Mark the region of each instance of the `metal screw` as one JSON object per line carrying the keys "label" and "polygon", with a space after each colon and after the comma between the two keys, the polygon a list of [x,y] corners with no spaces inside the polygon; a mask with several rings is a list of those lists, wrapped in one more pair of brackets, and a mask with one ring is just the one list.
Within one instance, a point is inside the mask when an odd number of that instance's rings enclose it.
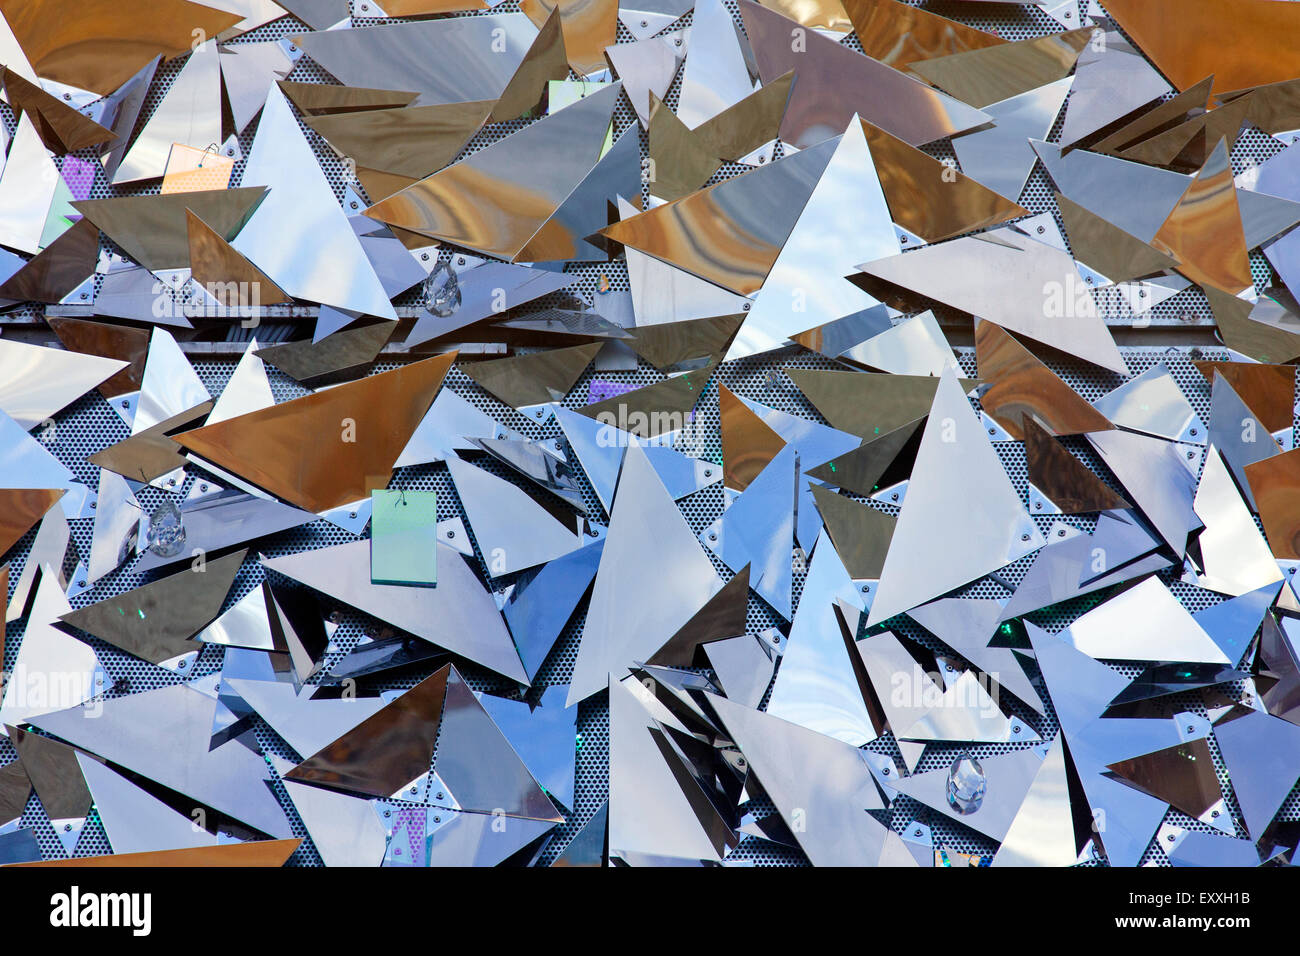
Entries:
{"label": "metal screw", "polygon": [[1186,453],[1186,457],[1190,460],[1194,458],[1194,454],[1191,450]]}
{"label": "metal screw", "polygon": [[169,487],[173,486],[177,483],[176,482],[174,478],[170,478],[167,483]]}
{"label": "metal screw", "polygon": [[208,485],[205,483],[200,483],[200,491],[205,493],[208,489]]}
{"label": "metal screw", "polygon": [[435,816],[434,818],[434,822],[436,823],[440,823],[441,821],[441,817],[439,816]]}
{"label": "metal screw", "polygon": [[1167,841],[1170,842],[1174,842],[1176,838],[1177,837],[1173,834],[1169,834],[1167,837]]}
{"label": "metal screw", "polygon": [[358,516],[358,512],[352,511],[354,512],[350,512],[350,518],[354,519]]}
{"label": "metal screw", "polygon": [[89,506],[94,510],[97,506],[97,501],[91,501]]}
{"label": "metal screw", "polygon": [[438,799],[442,799],[444,798],[444,794],[442,792],[438,792],[436,795],[437,800]]}
{"label": "metal screw", "polygon": [[709,534],[709,539],[712,541],[716,541],[717,537],[717,535],[714,531]]}
{"label": "metal screw", "polygon": [[746,760],[742,757],[737,758],[737,766],[743,767],[746,766]]}
{"label": "metal screw", "polygon": [[861,587],[861,591],[864,593],[869,593],[870,589],[870,584],[863,584]]}
{"label": "metal screw", "polygon": [[1220,811],[1216,810],[1213,810],[1211,814],[1212,818],[1218,818],[1220,815]]}
{"label": "metal screw", "polygon": [[897,494],[896,492],[891,494],[891,500],[896,501],[898,500],[898,492]]}
{"label": "metal screw", "polygon": [[63,94],[63,98],[66,102],[71,100],[71,94],[66,92]]}
{"label": "metal screw", "polygon": [[1042,506],[1042,502],[1040,501],[1036,501],[1034,505],[1035,509],[1037,510],[1041,510]]}
{"label": "metal screw", "polygon": [[1040,224],[1037,228],[1037,232],[1042,235],[1045,231],[1045,227],[1041,225]]}
{"label": "metal screw", "polygon": [[771,641],[775,644],[779,644],[779,636],[774,635]]}
{"label": "metal screw", "polygon": [[712,473],[712,469],[705,469],[705,473],[704,471],[706,477],[711,477]]}
{"label": "metal screw", "polygon": [[81,581],[78,581],[78,586],[81,587],[85,587],[87,582],[83,580],[79,580]]}
{"label": "metal screw", "polygon": [[743,311],[749,311],[751,306],[750,307],[750,303],[746,302],[742,307]]}
{"label": "metal screw", "polygon": [[462,266],[465,265],[465,260],[463,256],[457,258],[457,264]]}
{"label": "metal screw", "polygon": [[421,259],[426,262],[429,258],[429,254],[426,252],[421,254]]}
{"label": "metal screw", "polygon": [[922,835],[923,831],[919,828],[918,828],[914,830],[914,836],[920,837]]}
{"label": "metal screw", "polygon": [[905,236],[900,236],[900,242],[901,244],[905,244],[908,242],[908,238]]}
{"label": "metal screw", "polygon": [[1022,534],[1021,539],[1023,541],[1027,541],[1030,539],[1030,535],[1026,533],[1027,534]]}
{"label": "metal screw", "polygon": [[648,26],[648,21],[643,19],[640,24],[643,28]]}
{"label": "metal screw", "polygon": [[65,824],[64,828],[65,832],[69,832],[72,828],[71,824]]}
{"label": "metal screw", "polygon": [[1066,533],[1065,529],[1058,529],[1057,534],[1059,536],[1064,536]]}
{"label": "metal screw", "polygon": [[1191,436],[1196,436],[1198,433],[1198,429],[1194,428],[1193,427],[1190,431]]}
{"label": "metal screw", "polygon": [[1020,727],[1017,725],[1013,725],[1012,730],[1013,734],[1018,734],[1020,731]]}
{"label": "metal screw", "polygon": [[449,530],[446,535],[448,539],[454,539],[455,535],[455,530]]}
{"label": "metal screw", "polygon": [[391,815],[391,811],[389,810],[385,810],[384,812],[384,816],[386,817],[390,817]]}
{"label": "metal screw", "polygon": [[355,201],[351,201],[349,205],[350,205],[350,208],[355,209],[359,208],[358,203]]}
{"label": "metal screw", "polygon": [[882,768],[881,775],[890,775],[890,768],[887,766]]}

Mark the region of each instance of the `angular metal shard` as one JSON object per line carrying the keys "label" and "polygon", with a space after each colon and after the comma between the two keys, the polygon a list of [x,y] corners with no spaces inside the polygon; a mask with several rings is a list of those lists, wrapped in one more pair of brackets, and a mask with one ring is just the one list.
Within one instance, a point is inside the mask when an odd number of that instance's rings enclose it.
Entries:
{"label": "angular metal shard", "polygon": [[[383,798],[392,797],[429,771],[444,710],[444,702],[451,665],[446,665],[349,731],[314,754],[283,776],[286,780]],[[375,745],[382,741],[382,749]]]}
{"label": "angular metal shard", "polygon": [[193,549],[200,549],[206,553],[213,553],[316,520],[317,514],[233,489],[227,489],[205,497],[181,503],[179,508],[186,531],[186,550],[175,556],[160,555],[148,550],[136,566],[137,571],[143,573],[192,559]]}
{"label": "angular metal shard", "polygon": [[1134,502],[1152,523],[1166,543],[1180,556],[1185,552],[1187,535],[1200,524],[1193,510],[1195,478],[1182,463],[1180,455],[1185,454],[1168,442],[1115,429],[1111,431],[1088,434],[1088,441],[1115,475]]}
{"label": "angular metal shard", "polygon": [[1105,602],[1075,620],[1059,637],[1078,650],[1096,659],[1135,661],[1183,661],[1195,663],[1230,664],[1223,652],[1158,578],[1152,577]]}
{"label": "angular metal shard", "polygon": [[1110,430],[1113,426],[1102,411],[1096,410],[1004,330],[993,323],[978,321],[975,331],[976,353],[980,378],[992,384],[980,397],[981,407],[1015,439],[1023,439],[1022,418],[1029,418],[1055,436]]}
{"label": "angular metal shard", "polygon": [[1090,40],[1094,28],[1086,27],[1077,30],[933,58],[911,64],[909,69],[960,100],[981,109],[1062,79],[1071,71],[1080,53]]}
{"label": "angular metal shard", "polygon": [[51,156],[41,141],[37,129],[29,115],[24,114],[19,120],[6,162],[0,166],[0,245],[35,256],[45,245],[44,225],[56,199],[58,188],[63,182]]}
{"label": "angular metal shard", "polygon": [[709,187],[601,230],[601,235],[651,255],[745,296],[761,288],[839,142],[832,139],[760,168]]}
{"label": "angular metal shard", "polygon": [[1234,483],[1233,478],[1215,446],[1211,444],[1204,463],[1193,507],[1205,526],[1197,539],[1203,573],[1197,577],[1197,585],[1236,597],[1283,580],[1283,575]]}
{"label": "angular metal shard", "polygon": [[[372,489],[386,487],[395,462],[429,407],[457,353],[450,353],[181,434],[176,440],[194,453],[308,510],[318,512],[365,498]],[[305,430],[318,436],[318,441],[306,445],[299,439]],[[323,440],[325,435],[338,435],[337,444]]]}
{"label": "angular metal shard", "polygon": [[875,580],[879,578],[896,522],[893,516],[814,485],[811,490],[828,532],[851,578]]}
{"label": "angular metal shard", "polygon": [[[1122,154],[1132,147],[1151,137],[1171,130],[1171,124],[1182,125],[1182,120],[1189,115],[1204,115],[1213,82],[1213,76],[1208,76],[1186,90],[1146,111],[1089,147],[1096,152],[1116,155]],[[1141,156],[1125,157],[1141,161]]]}
{"label": "angular metal shard", "polygon": [[48,245],[24,266],[0,284],[0,301],[4,300],[58,303],[88,280],[93,281],[96,262],[99,254],[99,230],[92,224],[82,219]]}
{"label": "angular metal shard", "polygon": [[285,779],[282,783],[325,866],[377,867],[384,860],[388,830],[373,801],[354,797]]}
{"label": "angular metal shard", "polygon": [[0,556],[6,552],[36,524],[66,492],[59,489],[2,489],[0,493]]}
{"label": "angular metal shard", "polygon": [[502,611],[528,676],[532,678],[544,663],[564,628],[589,588],[598,568],[604,544],[602,539],[587,546],[568,553],[517,579]]}
{"label": "angular metal shard", "polygon": [[1300,560],[1300,448],[1248,464],[1243,468],[1250,492],[1273,554],[1277,559]]}
{"label": "angular metal shard", "polygon": [[448,676],[437,749],[433,757],[434,773],[449,790],[459,809],[560,822],[564,819],[453,665]]}
{"label": "angular metal shard", "polygon": [[113,176],[113,184],[118,185],[161,177],[165,173],[173,143],[202,149],[221,141],[221,90],[219,52],[217,41],[213,40],[197,46],[124,155]]}
{"label": "angular metal shard", "polygon": [[781,139],[804,150],[840,133],[854,113],[915,147],[991,122],[990,116],[870,57],[861,55],[816,32],[802,29],[795,40],[797,24],[780,14],[747,0],[739,0],[740,11],[762,80],[766,83],[794,69],[798,76],[781,128]]}
{"label": "angular metal shard", "polygon": [[1300,775],[1300,727],[1269,715],[1253,712],[1216,726],[1214,733],[1248,832],[1254,839],[1259,839],[1284,802]]}
{"label": "angular metal shard", "polygon": [[859,592],[825,532],[818,537],[799,605],[792,622],[786,652],[769,700],[767,713],[857,747],[876,738],[877,732],[866,705],[865,672],[861,674],[851,636],[843,634],[836,618],[836,601],[844,601],[851,607],[861,609]]}
{"label": "angular metal shard", "polygon": [[136,656],[160,665],[197,650],[191,638],[217,616],[246,553],[241,552],[205,561],[202,573],[189,569],[60,616],[63,622],[102,639]]}
{"label": "angular metal shard", "polygon": [[1178,270],[1193,281],[1234,295],[1253,286],[1246,246],[1226,145],[1221,139],[1210,156],[1192,180],[1178,203],[1152,239],[1154,246],[1166,249],[1179,260]]}
{"label": "angular metal shard", "polygon": [[1284,38],[1300,30],[1300,11],[1257,0],[1190,0],[1184,4],[1165,0],[1112,0],[1105,9],[1178,89],[1185,89],[1208,74],[1215,74],[1215,90],[1233,90],[1293,78],[1300,72],[1300,55]]}
{"label": "angular metal shard", "polygon": [[611,855],[635,852],[688,860],[718,860],[736,837],[728,831],[707,799],[702,801],[697,782],[674,773],[675,754],[662,752],[655,735],[663,726],[636,693],[636,685],[610,679],[609,685],[610,703],[610,763],[609,846]]}
{"label": "angular metal shard", "polygon": [[292,301],[270,278],[236,250],[218,233],[187,208],[186,212],[189,258],[192,278],[220,304],[229,309],[254,309],[261,305],[282,303]]}
{"label": "angular metal shard", "polygon": [[730,505],[720,518],[699,535],[699,540],[735,572],[747,566],[752,569],[750,586],[786,620],[791,617],[793,576],[792,552],[795,535],[796,490],[798,486],[797,455],[794,447],[786,446]]}
{"label": "angular metal shard", "polygon": [[567,554],[583,543],[573,528],[567,528],[525,492],[512,483],[456,458],[447,458],[447,464],[471,530],[493,578],[542,564]]}
{"label": "angular metal shard", "polygon": [[[846,0],[842,9],[847,15],[866,55],[898,70],[904,70],[911,63],[974,49],[982,49],[1006,43],[1004,39],[958,22],[894,0]],[[789,17],[807,25],[822,25],[810,23],[801,5],[765,2],[764,6],[776,7]]]}
{"label": "angular metal shard", "polygon": [[0,453],[5,465],[0,471],[0,488],[27,488],[34,486],[49,489],[64,489],[68,492],[60,500],[63,511],[69,518],[88,517],[89,489],[75,480],[72,472],[65,467],[19,424],[0,411]]}
{"label": "angular metal shard", "polygon": [[[645,661],[689,620],[723,585],[640,446],[631,446],[626,451],[601,560],[570,685],[566,707],[597,693],[636,661]],[[655,568],[660,582],[651,599],[645,594],[643,576],[649,566]],[[629,619],[627,609],[635,607],[638,611]]]}
{"label": "angular metal shard", "polygon": [[105,143],[115,138],[115,134],[24,78],[7,66],[0,70],[0,78],[9,102],[15,111],[30,115],[47,148],[61,155],[70,152]]}
{"label": "angular metal shard", "polygon": [[[1222,340],[1230,348],[1262,363],[1288,362],[1300,356],[1300,334],[1250,317],[1253,310],[1251,303],[1212,286],[1203,286]],[[1261,304],[1269,303],[1269,299],[1262,299]]]}
{"label": "angular metal shard", "polygon": [[730,639],[744,633],[745,629],[750,573],[747,564],[714,595],[671,637],[645,663],[651,665],[688,668],[696,665],[701,650],[720,640]]}
{"label": "angular metal shard", "polygon": [[279,840],[261,841],[206,847],[127,854],[118,854],[26,863],[20,865],[36,867],[62,867],[66,866],[107,868],[174,867],[181,868],[264,867],[277,868],[283,866],[304,841],[300,838],[288,838]]}
{"label": "angular metal shard", "polygon": [[[888,297],[891,286],[898,286],[998,324],[1005,329],[1069,353],[1121,375],[1128,375],[1127,367],[1071,257],[1062,251],[1009,230],[996,232],[997,242],[983,237],[966,237],[858,266],[868,277],[860,282],[874,295]],[[979,274],[986,280],[974,285],[960,280],[961,275]]]}
{"label": "angular metal shard", "polygon": [[1270,365],[1245,362],[1219,362],[1194,360],[1193,363],[1212,387],[1215,380],[1215,374],[1221,375],[1270,433],[1291,427],[1294,415],[1295,393],[1295,367],[1288,365]]}
{"label": "angular metal shard", "polygon": [[95,810],[115,854],[129,854],[217,846],[219,840],[216,836],[195,825],[191,818],[178,812],[98,761],[77,752],[75,760],[93,798]]}
{"label": "angular metal shard", "polygon": [[[330,306],[395,320],[394,310],[304,136],[283,93],[277,87],[269,91],[242,179],[243,184],[271,187],[266,199],[231,243],[235,249],[250,260],[289,295]],[[298,254],[299,244],[308,242],[318,251],[309,258]],[[201,217],[212,226],[212,219]]]}
{"label": "angular metal shard", "polygon": [[1064,513],[1070,514],[1084,512],[1131,508],[1131,504],[1108,487],[1103,481],[1056,441],[1030,417],[1026,416],[1021,423],[1029,482]]}
{"label": "angular metal shard", "polygon": [[996,791],[1001,795],[1000,800],[986,799],[975,811],[964,814],[950,802],[948,795],[949,768],[945,767],[894,780],[891,786],[936,811],[1000,842],[1006,837],[1043,764],[1043,757],[1033,749],[1022,749],[1009,753],[980,759],[979,763],[985,774],[989,795]]}
{"label": "angular metal shard", "polygon": [[763,283],[741,329],[726,355],[729,361],[783,346],[790,337],[816,323],[828,321],[863,310],[876,302],[844,278],[860,263],[899,253],[900,248],[863,124],[852,118]]}
{"label": "angular metal shard", "polygon": [[393,333],[394,325],[380,322],[369,326],[337,332],[318,342],[300,340],[257,349],[255,355],[301,383],[311,386],[320,385],[326,377],[360,370],[374,360]]}
{"label": "angular metal shard", "polygon": [[222,79],[227,101],[230,105],[236,132],[243,132],[264,106],[268,88],[271,84],[281,82],[292,70],[296,62],[286,51],[281,42],[268,41],[256,43],[244,43],[222,48],[220,62]]}
{"label": "angular metal shard", "polygon": [[[497,99],[501,95],[539,32],[523,14],[497,14],[463,18],[448,18],[344,30],[320,29],[296,39],[307,54],[346,86],[385,90],[414,90],[420,94],[413,105],[424,105]],[[430,48],[444,51],[437,59],[427,56]]]}
{"label": "angular metal shard", "polygon": [[[107,469],[101,471],[95,514],[94,530],[86,580],[91,584],[124,564],[135,552],[141,513],[140,506],[126,481]],[[188,560],[188,555],[182,555],[182,559]]]}
{"label": "angular metal shard", "polygon": [[665,96],[683,61],[685,52],[682,45],[684,31],[606,47],[604,53],[608,62],[624,85],[624,89],[632,103],[643,129],[648,127],[653,96],[661,100]]}
{"label": "angular metal shard", "polygon": [[489,867],[498,865],[538,841],[556,826],[554,822],[513,817],[501,817],[490,814],[447,811],[442,815],[444,822],[427,835],[425,849],[428,867]]}
{"label": "angular metal shard", "polygon": [[258,185],[243,188],[160,195],[134,196],[74,202],[74,208],[97,226],[133,259],[150,271],[189,267],[188,213],[192,212],[224,239],[228,240],[244,226],[267,194],[266,190]]}
{"label": "angular metal shard", "polygon": [[1182,174],[1077,149],[1064,154],[1060,145],[1036,141],[1030,142],[1059,192],[1089,211],[1144,242],[1150,242],[1188,188],[1188,178]]}
{"label": "angular metal shard", "polygon": [[1068,77],[984,107],[996,125],[989,129],[978,130],[953,138],[953,147],[963,173],[1009,200],[1018,201],[1037,157],[1027,139],[1046,139],[1071,88],[1072,79]]}
{"label": "angular metal shard", "polygon": [[479,694],[478,701],[527,767],[529,772],[551,798],[568,807],[574,804],[577,711],[565,709],[563,701],[567,692],[563,685],[552,685],[545,690],[540,701],[535,707],[526,702]]}
{"label": "angular metal shard", "polygon": [[0,7],[30,64],[41,77],[104,95],[112,93],[157,54],[176,56],[190,49],[195,36],[215,37],[245,17],[183,0],[125,0],[88,0],[71,19],[55,0],[4,0]]}
{"label": "angular metal shard", "polygon": [[364,215],[387,224],[507,260],[560,258],[556,256],[525,255],[525,249],[598,161],[621,84],[605,85],[593,93],[368,208]]}
{"label": "angular metal shard", "polygon": [[1114,283],[1122,282],[1154,274],[1176,267],[1177,260],[1133,236],[1060,193],[1056,197],[1074,257]]}
{"label": "angular metal shard", "polygon": [[906,474],[910,469],[915,450],[913,446],[919,442],[919,420],[895,429],[863,443],[860,447],[807,471],[808,476],[854,494],[871,496],[884,484],[890,483],[884,476],[894,470]]}
{"label": "angular metal shard", "polygon": [[723,384],[718,385],[720,431],[724,468],[724,486],[742,493],[786,444],[781,438]]}
{"label": "angular metal shard", "polygon": [[[1012,562],[1047,543],[1022,504],[951,369],[941,378],[919,450],[913,475],[881,575],[881,583],[871,608],[869,625],[878,623]],[[938,531],[939,513],[963,498],[970,486],[982,489],[980,509],[961,509],[943,521],[943,531]],[[936,553],[930,544],[941,534],[948,546]]]}
{"label": "angular metal shard", "polygon": [[[491,101],[357,111],[309,117],[306,124],[327,139],[339,154],[353,158],[358,165],[358,175],[363,176],[367,168],[415,180],[421,179],[449,164],[484,122],[492,108]],[[371,199],[384,198],[371,193]]]}
{"label": "angular metal shard", "polygon": [[415,588],[372,584],[369,579],[369,541],[363,540],[273,559],[263,559],[263,565],[452,652],[524,684],[528,681],[516,650],[495,603],[463,558],[449,547],[440,543],[436,560],[439,580],[437,588]]}
{"label": "angular metal shard", "polygon": [[518,408],[560,401],[565,397],[601,348],[602,342],[469,364],[462,370],[482,387],[513,408]]}
{"label": "angular metal shard", "polygon": [[693,411],[708,383],[717,363],[711,362],[708,366],[583,407],[578,412],[603,424],[627,423],[626,431],[640,438],[651,438],[684,428],[693,418]]}
{"label": "angular metal shard", "polygon": [[1202,444],[1206,441],[1206,428],[1193,410],[1164,363],[1158,362],[1145,372],[1125,383],[1093,403],[1094,408],[1118,426],[1174,441]]}
{"label": "angular metal shard", "polygon": [[1223,651],[1234,666],[1239,663],[1257,633],[1268,609],[1278,595],[1280,588],[1276,585],[1270,585],[1194,613],[1193,617]]}
{"label": "angular metal shard", "polygon": [[1087,45],[1077,60],[1071,96],[1068,104],[1059,144],[1067,147],[1085,139],[1104,127],[1171,91],[1169,84],[1117,30],[1104,29],[1100,37]]}
{"label": "angular metal shard", "polygon": [[999,848],[993,859],[992,866],[1072,866],[1077,860],[1075,836],[1063,735],[1058,735],[1051,745],[1012,821],[1006,829]]}
{"label": "angular metal shard", "polygon": [[[697,0],[692,19],[691,42],[698,55],[689,59],[682,76],[677,115],[688,128],[694,128],[751,94],[755,85],[746,48],[729,10],[720,0]],[[782,70],[772,75],[780,75],[788,71]]]}
{"label": "angular metal shard", "polygon": [[867,763],[852,746],[767,714],[746,708],[726,699],[709,694],[708,699],[783,819],[806,821],[806,827],[795,828],[794,835],[814,866],[916,866],[915,862],[896,835],[865,811],[883,806]]}
{"label": "angular metal shard", "polygon": [[833,427],[857,435],[869,441],[927,417],[939,383],[935,377],[793,369],[788,369],[786,373],[805,396]]}
{"label": "angular metal shard", "polygon": [[1225,379],[1215,378],[1212,390],[1208,441],[1218,448],[1251,509],[1258,510],[1257,503],[1253,495],[1246,468],[1253,464],[1281,454],[1281,448]]}
{"label": "angular metal shard", "polygon": [[520,10],[541,30],[554,13],[558,12],[562,27],[563,43],[571,69],[580,76],[597,73],[606,68],[603,52],[605,48],[614,43],[617,30],[619,5],[617,0],[522,0]]}
{"label": "angular metal shard", "polygon": [[746,315],[740,313],[639,327],[631,332],[630,347],[659,370],[666,370],[680,363],[712,357],[719,358]]}
{"label": "angular metal shard", "polygon": [[1201,738],[1108,765],[1114,777],[1141,791],[1168,803],[1192,817],[1200,817],[1223,798],[1208,742]]}
{"label": "angular metal shard", "polygon": [[419,94],[415,92],[364,88],[326,84],[304,83],[281,80],[276,83],[281,90],[302,113],[313,116],[379,109],[397,108],[409,105]]}
{"label": "angular metal shard", "polygon": [[271,836],[281,837],[291,830],[286,816],[265,783],[268,773],[264,759],[233,740],[209,751],[212,723],[212,699],[187,685],[174,685],[106,701],[93,713],[79,707],[33,718],[34,726],[230,816]]}

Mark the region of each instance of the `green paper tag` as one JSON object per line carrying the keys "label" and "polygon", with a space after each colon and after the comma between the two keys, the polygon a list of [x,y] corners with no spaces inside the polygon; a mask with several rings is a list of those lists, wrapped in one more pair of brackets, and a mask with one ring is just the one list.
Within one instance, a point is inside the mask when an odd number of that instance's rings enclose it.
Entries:
{"label": "green paper tag", "polygon": [[436,561],[437,527],[436,493],[431,491],[374,490],[372,495],[371,540],[371,579],[373,584],[436,586]]}

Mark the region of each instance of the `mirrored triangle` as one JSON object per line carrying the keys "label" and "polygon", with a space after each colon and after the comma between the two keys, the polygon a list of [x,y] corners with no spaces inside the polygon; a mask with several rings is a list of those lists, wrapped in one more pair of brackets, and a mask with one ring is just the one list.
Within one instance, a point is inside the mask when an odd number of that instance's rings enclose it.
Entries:
{"label": "mirrored triangle", "polygon": [[981,109],[1059,80],[1069,73],[1092,34],[1092,27],[1086,27],[1073,31],[1028,39],[928,59],[910,64],[909,70],[964,102]]}
{"label": "mirrored triangle", "polygon": [[93,798],[95,811],[115,855],[216,846],[219,838],[196,826],[192,819],[179,813],[102,763],[77,752],[75,759]]}
{"label": "mirrored triangle", "polygon": [[[627,448],[611,514],[611,518],[569,690],[567,706],[598,692],[634,662],[646,660],[688,621],[723,585],[640,447]],[[673,570],[648,601],[639,569],[651,566]],[[635,616],[628,618],[627,608],[638,608]]]}
{"label": "mirrored triangle", "polygon": [[[913,476],[881,574],[881,582],[871,609],[868,625],[878,623],[999,568],[1046,544],[1044,538],[1027,513],[951,370],[941,378],[919,450]],[[962,509],[938,531],[938,515],[952,501],[961,500],[972,485],[982,490],[980,510]],[[949,546],[937,554],[927,545],[940,533]],[[927,553],[923,562],[919,558],[922,549]]]}
{"label": "mirrored triangle", "polygon": [[112,178],[114,184],[119,185],[162,177],[174,142],[200,149],[221,141],[221,95],[219,53],[217,43],[213,41],[195,46],[188,59],[124,155]]}
{"label": "mirrored triangle", "polygon": [[[353,502],[386,485],[395,462],[432,402],[457,354],[453,352],[177,435],[177,441],[192,452],[308,510],[317,512]],[[296,439],[305,429],[323,438],[309,446]],[[322,440],[327,435],[338,435],[337,444]]]}
{"label": "mirrored triangle", "polygon": [[389,623],[412,634],[521,683],[528,682],[519,657],[494,601],[464,559],[449,547],[440,543],[436,561],[439,581],[435,589],[372,584],[369,579],[369,541],[363,540],[262,561],[263,565]]}

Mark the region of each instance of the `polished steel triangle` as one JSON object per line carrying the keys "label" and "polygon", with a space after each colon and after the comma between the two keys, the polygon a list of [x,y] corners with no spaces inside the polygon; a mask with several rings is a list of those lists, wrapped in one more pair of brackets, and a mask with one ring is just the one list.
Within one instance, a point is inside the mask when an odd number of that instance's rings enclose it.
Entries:
{"label": "polished steel triangle", "polygon": [[[951,370],[941,378],[925,429],[910,484],[881,575],[881,582],[871,608],[868,625],[876,624],[989,573],[1043,546],[1046,542],[1028,514]],[[979,509],[951,509],[951,503],[965,499],[971,486],[981,490]],[[930,546],[939,534],[948,544],[938,553]]]}
{"label": "polished steel triangle", "polygon": [[1078,858],[1063,735],[1058,735],[1053,741],[1012,821],[1005,831],[1000,846],[993,859],[992,866],[1073,866]]}
{"label": "polished steel triangle", "polygon": [[1028,481],[1064,513],[1069,514],[1084,512],[1131,508],[1131,504],[1112,490],[1095,474],[1059,443],[1032,418],[1025,416],[1021,422],[1021,432],[1023,437]]}
{"label": "polished steel triangle", "polygon": [[217,836],[194,824],[194,819],[180,813],[98,761],[78,752],[75,759],[94,799],[94,809],[114,854],[128,854],[218,846]]}
{"label": "polished steel triangle", "polygon": [[1209,285],[1232,295],[1253,286],[1245,240],[1226,144],[1221,139],[1210,156],[1192,180],[1178,203],[1151,240],[1157,248],[1166,249],[1179,260],[1178,270],[1189,279],[1203,286]]}
{"label": "polished steel triangle", "polygon": [[518,409],[562,400],[574,386],[603,344],[594,343],[467,364],[462,369],[470,378],[509,406]]}
{"label": "polished steel triangle", "polygon": [[[387,485],[395,462],[429,407],[457,353],[452,352],[181,434],[175,437],[186,449],[310,511],[318,512],[354,502]],[[299,439],[305,430],[317,436],[318,441],[306,446]],[[326,435],[338,436],[334,442],[324,440]]]}
{"label": "polished steel triangle", "polygon": [[439,580],[436,589],[372,584],[369,578],[369,541],[363,540],[262,561],[264,566],[387,622],[418,637],[521,683],[528,681],[511,637],[493,600],[466,561],[451,548],[440,543],[436,560]]}
{"label": "polished steel triangle", "polygon": [[[266,274],[286,294],[333,307],[395,320],[396,314],[332,190],[283,93],[276,87],[269,90],[241,181],[245,185],[270,187],[267,197],[232,241],[233,247]],[[299,255],[299,244],[309,242],[317,252],[312,258]],[[199,214],[211,226],[214,221]]]}
{"label": "polished steel triangle", "polygon": [[187,685],[178,684],[102,702],[94,719],[88,719],[85,709],[76,708],[33,718],[32,725],[91,753],[178,792],[273,837],[287,837],[291,827],[285,813],[266,784],[269,771],[263,757],[234,740],[209,751],[212,723],[212,699]]}
{"label": "polished steel triangle", "polygon": [[222,141],[222,101],[218,44],[213,40],[195,46],[188,59],[126,152],[111,179],[115,186],[163,177],[174,143],[201,149]]}
{"label": "polished steel triangle", "polygon": [[[724,585],[639,446],[630,446],[625,454],[609,527],[572,676],[567,705],[586,699],[610,684],[610,674],[616,682],[634,662],[647,660]],[[653,595],[646,594],[643,575],[648,567],[672,568],[672,575],[661,580]],[[638,610],[629,618],[628,608]]]}
{"label": "polished steel triangle", "polygon": [[1072,70],[1079,55],[1092,36],[1093,27],[1085,28],[937,57],[910,64],[909,70],[964,102],[981,109],[1062,79]]}
{"label": "polished steel triangle", "polygon": [[[725,358],[734,360],[783,346],[791,336],[812,326],[876,305],[874,300],[844,278],[860,263],[899,253],[900,248],[862,124],[853,116],[756,296],[755,301]],[[847,239],[828,248],[827,235],[842,235]]]}

